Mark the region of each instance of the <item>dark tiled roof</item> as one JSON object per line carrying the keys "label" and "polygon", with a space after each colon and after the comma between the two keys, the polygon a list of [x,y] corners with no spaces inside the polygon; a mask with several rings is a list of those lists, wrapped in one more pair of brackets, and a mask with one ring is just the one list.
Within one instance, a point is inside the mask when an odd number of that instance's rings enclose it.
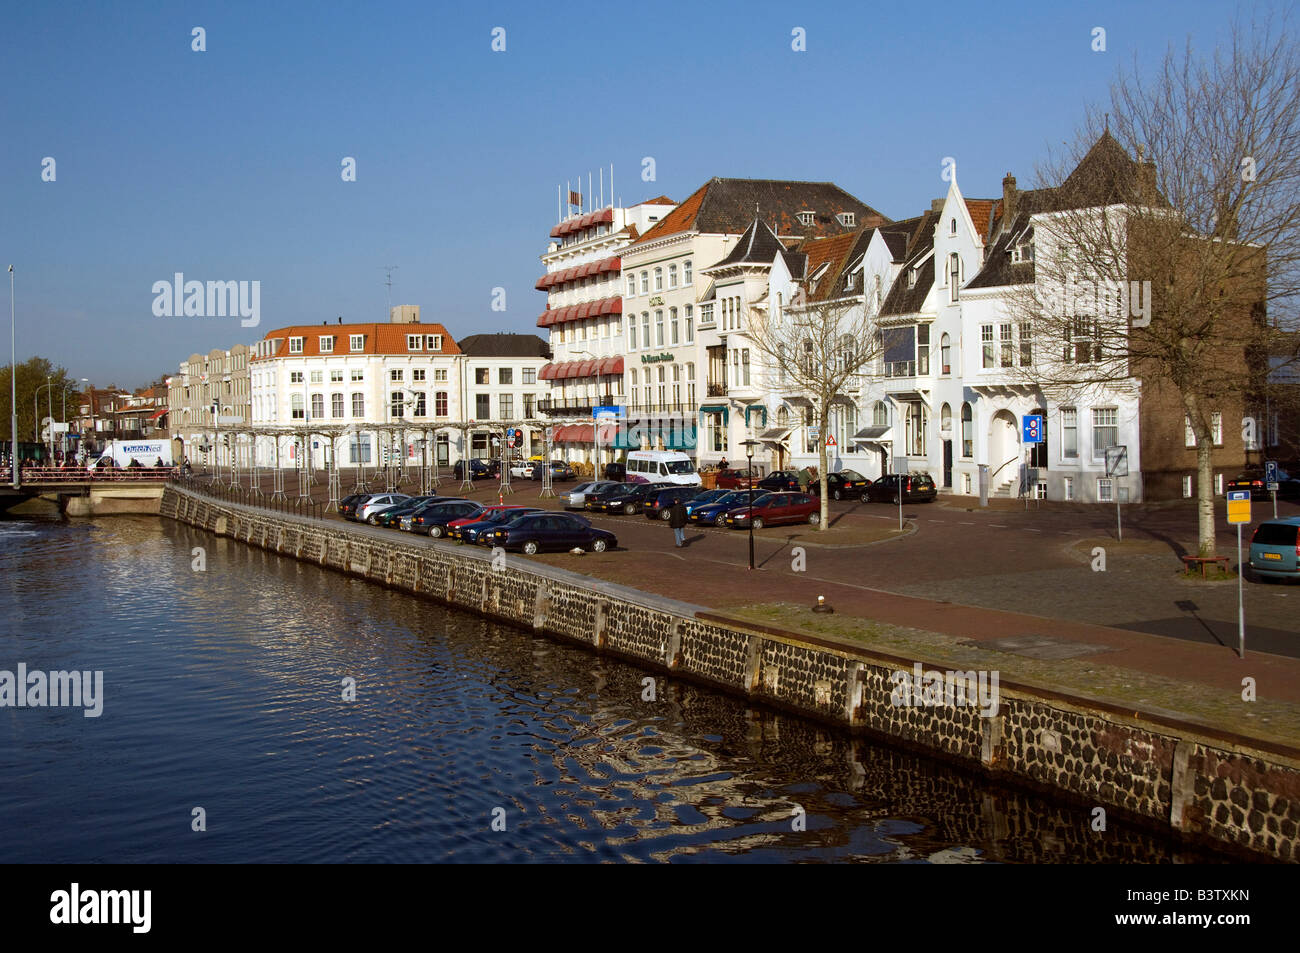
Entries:
{"label": "dark tiled roof", "polygon": [[766,224],[755,218],[730,253],[715,265],[709,266],[714,268],[738,264],[749,263],[771,265],[777,255],[786,251],[785,246]]}
{"label": "dark tiled roof", "polygon": [[551,355],[550,349],[546,341],[534,334],[511,333],[486,333],[467,336],[458,343],[461,350],[470,357],[537,357],[550,359]]}
{"label": "dark tiled roof", "polygon": [[[699,189],[643,236],[640,242],[647,242],[689,230],[714,234],[742,234],[756,215],[779,236],[827,236],[879,224],[887,224],[890,220],[833,183],[758,179],[736,179],[715,177]],[[845,212],[854,214],[854,225],[842,226],[836,216]],[[815,217],[811,225],[803,225],[798,216],[800,212],[813,212]]]}
{"label": "dark tiled roof", "polygon": [[[828,264],[829,268],[818,281],[817,286],[810,294],[811,300],[828,300],[844,296],[847,292],[845,285],[846,273],[863,255],[870,242],[874,228],[865,228],[858,231],[823,239],[810,239],[801,246],[808,256],[808,275],[812,275],[824,264]],[[861,286],[855,292],[861,294]]]}
{"label": "dark tiled roof", "polygon": [[[940,216],[936,212],[928,211],[919,218],[910,238],[907,257],[902,269],[892,284],[880,311],[881,316],[906,315],[919,312],[934,281],[934,259],[933,252],[934,230]],[[916,281],[913,287],[908,288],[908,274],[914,268],[918,268]],[[925,257],[924,264],[917,265]]]}

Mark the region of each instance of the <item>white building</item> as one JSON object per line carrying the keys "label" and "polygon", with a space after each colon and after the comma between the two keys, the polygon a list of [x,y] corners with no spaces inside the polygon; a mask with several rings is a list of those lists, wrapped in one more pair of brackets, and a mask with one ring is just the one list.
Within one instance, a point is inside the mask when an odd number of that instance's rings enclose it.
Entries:
{"label": "white building", "polygon": [[484,458],[499,456],[502,430],[513,425],[522,433],[515,446],[523,457],[544,453],[544,423],[539,414],[539,403],[548,396],[549,388],[540,375],[551,357],[546,341],[534,334],[473,334],[460,340],[462,385],[465,395],[464,404],[469,424],[469,457]]}

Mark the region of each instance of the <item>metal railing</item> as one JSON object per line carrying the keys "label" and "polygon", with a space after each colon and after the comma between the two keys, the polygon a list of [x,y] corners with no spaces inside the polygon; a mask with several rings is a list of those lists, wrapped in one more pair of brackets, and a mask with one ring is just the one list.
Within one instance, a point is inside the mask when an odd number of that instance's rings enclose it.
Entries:
{"label": "metal railing", "polygon": [[249,488],[239,485],[215,484],[192,476],[188,477],[177,475],[171,482],[184,489],[224,502],[240,504],[270,511],[301,516],[319,520],[324,520],[326,503],[306,497],[290,497],[282,495],[264,496]]}
{"label": "metal railing", "polygon": [[[178,472],[176,467],[158,468],[151,467],[139,468],[96,468],[92,470],[84,466],[65,467],[19,467],[21,483],[43,484],[94,483],[147,482],[157,483],[165,482]],[[10,466],[0,467],[0,482],[9,482],[13,478]]]}

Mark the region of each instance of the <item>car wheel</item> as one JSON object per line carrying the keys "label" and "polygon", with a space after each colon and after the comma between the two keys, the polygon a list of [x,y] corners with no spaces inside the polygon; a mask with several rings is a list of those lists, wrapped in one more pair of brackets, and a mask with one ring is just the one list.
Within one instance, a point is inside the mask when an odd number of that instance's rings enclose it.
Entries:
{"label": "car wheel", "polygon": [[378,525],[378,520],[376,516],[372,516],[367,519],[367,522],[371,525]]}
{"label": "car wheel", "polygon": [[900,504],[899,494],[894,493],[891,498],[891,503],[896,505]]}
{"label": "car wheel", "polygon": [[629,503],[624,506],[624,513],[627,515],[634,515],[636,511],[635,504]]}
{"label": "car wheel", "polygon": [[539,546],[537,542],[531,540],[524,543],[522,547],[523,554],[531,555],[536,555],[539,550]]}
{"label": "car wheel", "polygon": [[865,504],[871,502],[869,493],[864,492],[861,496],[861,502]]}
{"label": "car wheel", "polygon": [[442,526],[434,525],[429,528],[428,535],[433,538],[441,538],[444,534],[445,530]]}
{"label": "car wheel", "polygon": [[832,498],[837,501],[842,499],[842,490],[837,489],[832,492]]}
{"label": "car wheel", "polygon": [[752,521],[753,528],[756,530],[761,530],[765,525],[761,517],[755,517]]}
{"label": "car wheel", "polygon": [[725,514],[721,513],[716,516],[714,520],[714,524],[719,527],[725,526]]}
{"label": "car wheel", "polygon": [[820,522],[820,513],[811,513],[808,518],[808,524],[811,526],[817,526]]}
{"label": "car wheel", "polygon": [[607,550],[607,542],[603,539],[597,539],[592,544],[591,548],[593,552],[602,553]]}
{"label": "car wheel", "polygon": [[667,521],[671,519],[671,511],[668,509],[666,509],[661,512],[660,519],[664,521]]}

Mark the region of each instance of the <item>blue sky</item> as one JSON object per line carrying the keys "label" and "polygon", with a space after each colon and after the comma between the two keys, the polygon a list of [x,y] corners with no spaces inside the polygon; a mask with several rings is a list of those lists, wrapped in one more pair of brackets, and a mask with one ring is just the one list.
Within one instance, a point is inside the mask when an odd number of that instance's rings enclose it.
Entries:
{"label": "blue sky", "polygon": [[[1026,188],[1050,145],[1072,137],[1087,104],[1101,102],[1120,63],[1152,61],[1188,38],[1206,50],[1225,35],[1233,7],[1221,2],[826,4],[593,4],[19,3],[9,0],[0,16],[0,267],[16,265],[19,361],[38,353],[97,383],[132,387],[169,372],[191,352],[256,340],[273,328],[294,323],[386,320],[385,265],[394,265],[392,302],[421,304],[423,320],[443,322],[456,338],[483,331],[533,331],[546,298],[533,287],[556,211],[556,184],[613,164],[617,194],[625,204],[663,193],[679,201],[713,175],[831,180],[894,219],[916,215],[944,191],[940,160],[953,155],[967,196],[996,196],[1009,169]],[[154,317],[152,284],[179,271],[188,279],[261,281],[261,325],[242,329],[237,318]],[[1107,52],[1090,49],[1095,26],[1106,28]],[[339,176],[344,156],[356,158],[357,181]],[[191,51],[193,27],[206,30],[206,52]],[[639,177],[645,155],[655,158],[656,182]],[[490,310],[496,286],[506,288],[506,312]],[[492,29],[505,28],[506,52],[492,52]],[[56,181],[42,182],[42,159],[55,158]],[[795,27],[806,30],[806,52],[790,49]]]}

